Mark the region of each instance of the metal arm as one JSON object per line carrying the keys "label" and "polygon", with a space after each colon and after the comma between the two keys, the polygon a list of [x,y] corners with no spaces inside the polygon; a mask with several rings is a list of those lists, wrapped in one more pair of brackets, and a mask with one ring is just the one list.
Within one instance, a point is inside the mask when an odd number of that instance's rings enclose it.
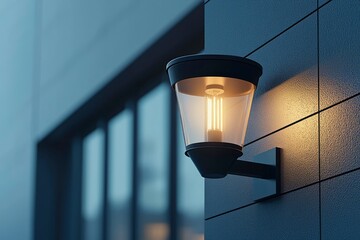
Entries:
{"label": "metal arm", "polygon": [[251,162],[240,160],[236,160],[232,166],[231,167],[228,173],[233,175],[237,175],[264,179],[276,179],[277,175],[277,167],[273,165],[264,164]]}
{"label": "metal arm", "polygon": [[281,183],[280,152],[280,148],[274,148],[262,153],[255,156],[253,162],[238,160],[234,161],[228,172],[230,174],[244,176],[253,178],[252,182],[254,186],[253,195],[255,201],[259,201],[270,197],[279,194],[281,191]]}

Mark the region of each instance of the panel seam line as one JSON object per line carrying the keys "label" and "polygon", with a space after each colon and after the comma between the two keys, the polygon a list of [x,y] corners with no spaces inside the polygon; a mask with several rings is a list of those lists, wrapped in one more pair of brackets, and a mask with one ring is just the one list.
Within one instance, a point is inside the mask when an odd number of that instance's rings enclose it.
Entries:
{"label": "panel seam line", "polygon": [[280,197],[296,191],[304,189],[311,186],[325,182],[333,179],[339,177],[355,172],[360,170],[360,167],[357,167],[357,168],[350,170],[337,174],[328,177],[312,183],[296,188],[289,190],[274,196],[261,200],[254,202],[226,211],[207,218],[205,218],[205,221],[213,219],[229,213],[234,212],[241,209],[254,205],[258,203],[262,203],[271,200],[273,200]]}
{"label": "panel seam line", "polygon": [[269,136],[287,128],[300,122],[316,115],[317,114],[321,113],[329,109],[347,101],[360,95],[360,92],[356,94],[346,98],[340,101],[322,109],[313,113],[309,115],[299,119],[289,124],[282,127],[267,134],[263,136],[244,144],[244,147],[254,143]]}
{"label": "panel seam line", "polygon": [[303,17],[292,24],[288,27],[283,30],[279,33],[277,34],[273,37],[268,40],[267,41],[244,56],[246,58],[248,57],[274,40],[292,28],[310,16],[326,5],[332,1],[329,1],[318,7],[314,10],[307,14]]}
{"label": "panel seam line", "polygon": [[[320,128],[321,128],[320,124],[321,118],[320,119],[320,114],[318,114],[318,164],[318,177],[319,181],[318,190],[318,199],[319,229],[319,239],[321,240],[322,238],[322,211],[321,203],[322,199],[321,190],[321,152],[320,154],[321,146],[321,135]],[[316,16],[317,16],[317,74],[318,94],[318,111],[320,112],[321,107],[320,104],[320,52],[320,41],[319,36],[320,38],[319,29],[319,9],[320,8],[318,8]],[[317,6],[319,7],[319,2],[319,0],[317,0]]]}

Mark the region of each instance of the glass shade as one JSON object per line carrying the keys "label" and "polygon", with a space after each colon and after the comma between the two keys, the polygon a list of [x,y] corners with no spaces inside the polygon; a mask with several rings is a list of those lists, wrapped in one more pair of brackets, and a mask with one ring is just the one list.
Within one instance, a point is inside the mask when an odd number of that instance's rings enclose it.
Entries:
{"label": "glass shade", "polygon": [[181,115],[182,124],[185,142],[186,146],[194,143],[209,142],[220,142],[236,144],[243,147],[249,115],[254,93],[256,86],[251,82],[235,78],[214,76],[207,76],[205,77],[195,77],[182,80],[175,83],[175,88]]}
{"label": "glass shade", "polygon": [[192,55],[180,57],[172,60],[168,63],[166,67],[170,82],[176,93],[179,105],[186,148],[185,154],[190,157],[202,176],[206,178],[218,178],[225,177],[228,173],[235,160],[242,155],[242,148],[244,144],[245,135],[254,92],[262,72],[262,68],[260,64],[251,60],[236,56],[203,54],[205,55]]}

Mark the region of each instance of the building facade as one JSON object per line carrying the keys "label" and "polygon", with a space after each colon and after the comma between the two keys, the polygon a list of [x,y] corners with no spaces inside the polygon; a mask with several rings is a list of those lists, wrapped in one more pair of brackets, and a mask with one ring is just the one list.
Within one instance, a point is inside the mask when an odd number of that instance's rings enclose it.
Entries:
{"label": "building facade", "polygon": [[[359,238],[360,165],[359,157],[360,63],[360,0],[256,1],[247,0],[125,1],[37,1],[1,1],[0,11],[0,239],[193,239],[355,239]],[[247,132],[243,158],[250,160],[259,154],[275,147],[281,148],[281,195],[256,203],[252,197],[253,185],[249,178],[229,175],[223,179],[203,181],[189,159],[183,156],[184,149],[176,103],[165,73],[165,63],[174,57],[198,52],[243,56],[259,62],[264,69],[255,95]]]}

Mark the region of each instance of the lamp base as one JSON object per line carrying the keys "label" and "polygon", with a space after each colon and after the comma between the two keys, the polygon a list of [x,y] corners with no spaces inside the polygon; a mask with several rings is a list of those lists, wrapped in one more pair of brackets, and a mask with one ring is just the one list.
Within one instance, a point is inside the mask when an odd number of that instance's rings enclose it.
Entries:
{"label": "lamp base", "polygon": [[221,178],[225,177],[228,173],[231,167],[238,157],[242,156],[242,147],[234,144],[221,142],[203,142],[201,143],[196,143],[186,146],[186,150],[185,154],[191,158],[201,175],[205,178]]}

